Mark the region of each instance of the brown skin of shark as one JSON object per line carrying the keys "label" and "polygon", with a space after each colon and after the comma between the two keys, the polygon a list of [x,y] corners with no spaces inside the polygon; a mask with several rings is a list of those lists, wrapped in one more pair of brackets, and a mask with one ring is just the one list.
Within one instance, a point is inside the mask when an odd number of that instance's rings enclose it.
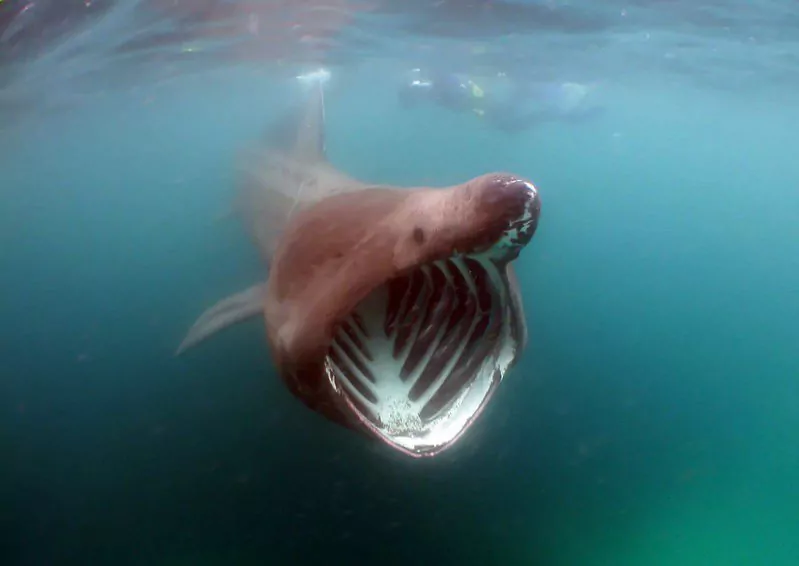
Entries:
{"label": "brown skin of shark", "polygon": [[528,191],[519,189],[520,178],[511,175],[495,173],[482,176],[463,184],[443,189],[422,188],[410,189],[375,188],[328,197],[298,214],[287,227],[273,257],[265,300],[265,315],[268,339],[275,363],[289,390],[309,407],[335,422],[357,430],[361,425],[348,419],[344,399],[331,388],[323,366],[336,328],[367,295],[388,281],[430,262],[448,258],[458,252],[475,252],[489,247],[499,240],[517,219],[523,216],[529,199]]}

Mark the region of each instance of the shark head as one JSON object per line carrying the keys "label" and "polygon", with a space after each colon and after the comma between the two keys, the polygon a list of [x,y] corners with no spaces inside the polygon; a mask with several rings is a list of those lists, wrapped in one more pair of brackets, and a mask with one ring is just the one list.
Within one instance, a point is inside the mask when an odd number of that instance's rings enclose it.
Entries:
{"label": "shark head", "polygon": [[540,212],[540,198],[534,184],[510,174],[489,174],[453,187],[404,189],[376,188],[330,197],[299,215],[288,228],[274,259],[267,292],[267,329],[278,366],[290,389],[311,408],[340,423],[362,431],[411,456],[433,456],[453,445],[478,417],[525,345],[526,330],[520,292],[510,264],[534,236]]}

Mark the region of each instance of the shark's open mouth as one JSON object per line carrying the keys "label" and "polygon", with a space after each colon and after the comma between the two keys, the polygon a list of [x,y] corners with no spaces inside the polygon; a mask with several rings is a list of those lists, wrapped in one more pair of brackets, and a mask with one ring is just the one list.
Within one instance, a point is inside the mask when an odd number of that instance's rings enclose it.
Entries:
{"label": "shark's open mouth", "polygon": [[506,271],[509,245],[518,246],[518,227],[490,249],[480,254],[459,255],[420,266],[408,274],[392,280],[372,292],[337,328],[325,362],[328,379],[365,426],[392,446],[415,456],[432,456],[451,445],[477,417],[515,358],[520,340],[516,317],[522,316],[514,302]]}

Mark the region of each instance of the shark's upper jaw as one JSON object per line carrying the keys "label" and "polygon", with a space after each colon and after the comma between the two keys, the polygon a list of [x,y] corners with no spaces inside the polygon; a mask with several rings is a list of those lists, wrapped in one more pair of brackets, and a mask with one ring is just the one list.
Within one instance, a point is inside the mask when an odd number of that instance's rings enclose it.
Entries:
{"label": "shark's upper jaw", "polygon": [[519,179],[513,179],[506,182],[506,188],[513,190],[521,196],[521,210],[516,219],[510,222],[502,238],[492,246],[488,253],[499,260],[510,261],[516,258],[523,247],[529,243],[533,236],[537,227],[541,205],[537,189],[532,183]]}
{"label": "shark's upper jaw", "polygon": [[540,206],[536,189],[529,182],[513,181],[525,184],[515,189],[525,192],[523,211],[510,221],[501,237],[489,247],[423,265],[377,288],[337,327],[325,364],[327,379],[355,419],[374,435],[396,449],[416,457],[433,456],[450,447],[476,419],[517,356],[521,342],[515,331],[518,317],[523,317],[512,300],[506,266],[531,239],[536,227]]}

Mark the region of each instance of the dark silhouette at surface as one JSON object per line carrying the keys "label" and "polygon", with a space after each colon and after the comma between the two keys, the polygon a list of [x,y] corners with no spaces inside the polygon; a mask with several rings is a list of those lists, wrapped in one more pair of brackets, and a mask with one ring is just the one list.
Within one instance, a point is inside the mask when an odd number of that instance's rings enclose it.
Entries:
{"label": "dark silhouette at surface", "polygon": [[398,97],[401,107],[408,109],[424,105],[435,105],[457,112],[470,112],[491,126],[504,131],[522,131],[544,122],[554,120],[571,122],[595,117],[602,109],[592,101],[593,87],[579,83],[550,81],[544,82],[521,81],[499,73],[496,77],[480,78],[436,70],[427,72],[415,69],[399,87]]}

